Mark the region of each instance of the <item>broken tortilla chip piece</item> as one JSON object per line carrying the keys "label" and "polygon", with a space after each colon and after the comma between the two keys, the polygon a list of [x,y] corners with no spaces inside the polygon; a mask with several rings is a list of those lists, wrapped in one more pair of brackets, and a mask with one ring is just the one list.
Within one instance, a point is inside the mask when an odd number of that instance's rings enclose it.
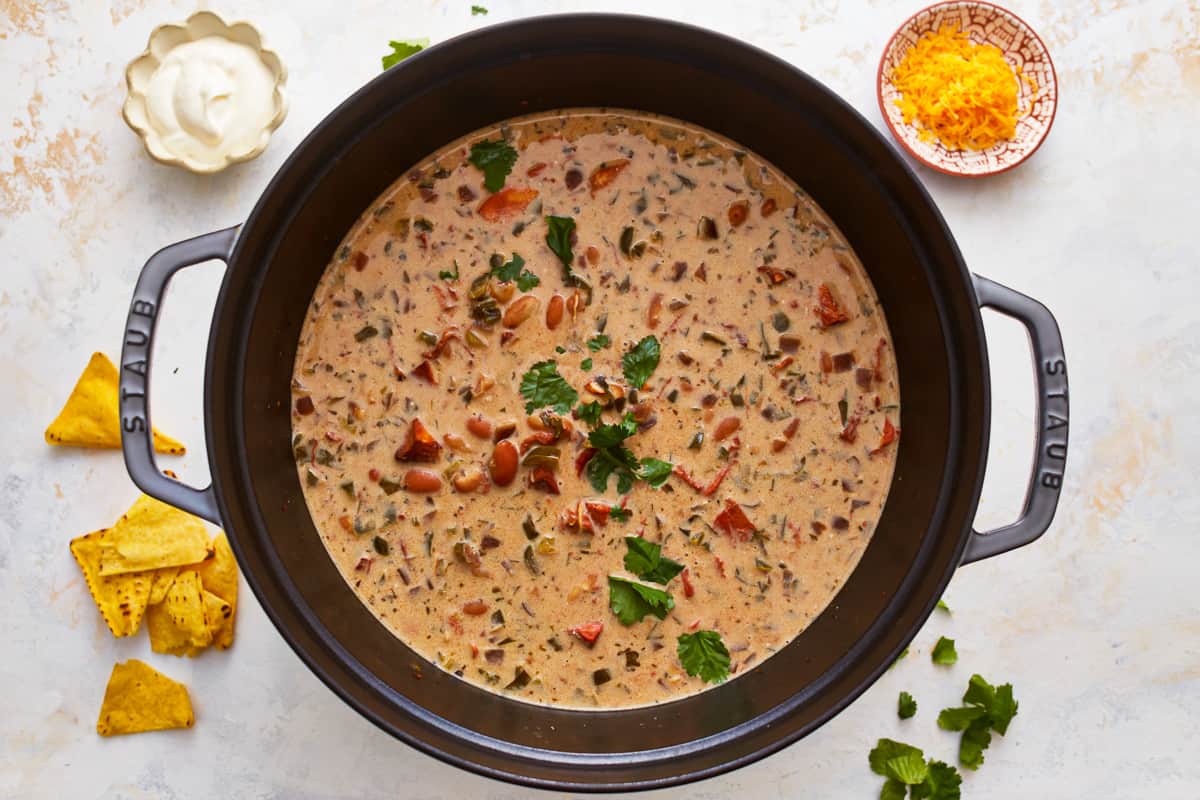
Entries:
{"label": "broken tortilla chip piece", "polygon": [[106,688],[97,724],[97,731],[102,737],[178,728],[190,728],[194,723],[194,715],[186,687],[138,660],[132,659],[126,662],[115,664]]}
{"label": "broken tortilla chip piece", "polygon": [[110,530],[101,553],[100,575],[112,575],[192,564],[202,561],[210,555],[208,534],[200,519],[143,494]]}
{"label": "broken tortilla chip piece", "polygon": [[151,594],[153,578],[149,573],[129,573],[104,577],[100,573],[100,561],[105,539],[110,533],[110,529],[103,529],[74,539],[70,543],[70,549],[82,572],[96,606],[112,633],[117,637],[130,636],[138,631]]}
{"label": "broken tortilla chip piece", "polygon": [[149,607],[146,613],[146,622],[150,637],[152,651],[165,654],[195,656],[205,647],[212,643],[212,634],[207,620],[205,600],[199,574],[193,569],[186,569],[177,574],[163,602]]}
{"label": "broken tortilla chip piece", "polygon": [[228,604],[229,612],[219,629],[214,631],[213,644],[219,649],[228,649],[233,642],[238,590],[238,568],[226,534],[221,531],[212,542],[214,557],[203,562],[197,568],[204,589],[222,599]]}
{"label": "broken tortilla chip piece", "polygon": [[[121,448],[121,428],[118,399],[118,372],[111,360],[102,353],[96,352],[92,356],[58,416],[45,431],[45,439],[49,444],[93,448]],[[185,446],[176,440],[153,430],[154,444],[157,452],[180,455],[186,452]]]}
{"label": "broken tortilla chip piece", "polygon": [[148,605],[154,605],[163,602],[169,589],[180,570],[180,567],[167,567],[154,570],[149,596]]}
{"label": "broken tortilla chip piece", "polygon": [[232,642],[232,606],[220,597],[206,590],[203,592],[205,608],[205,618],[212,644],[219,649],[228,649]]}

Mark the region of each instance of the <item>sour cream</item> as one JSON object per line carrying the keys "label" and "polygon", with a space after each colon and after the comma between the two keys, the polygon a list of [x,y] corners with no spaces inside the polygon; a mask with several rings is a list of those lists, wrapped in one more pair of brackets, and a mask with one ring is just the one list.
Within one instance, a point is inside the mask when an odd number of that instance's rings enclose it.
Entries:
{"label": "sour cream", "polygon": [[164,147],[179,157],[201,162],[220,164],[228,157],[244,154],[258,146],[277,109],[273,97],[277,77],[254,49],[221,36],[209,36],[173,47],[151,76],[145,92],[147,114]]}

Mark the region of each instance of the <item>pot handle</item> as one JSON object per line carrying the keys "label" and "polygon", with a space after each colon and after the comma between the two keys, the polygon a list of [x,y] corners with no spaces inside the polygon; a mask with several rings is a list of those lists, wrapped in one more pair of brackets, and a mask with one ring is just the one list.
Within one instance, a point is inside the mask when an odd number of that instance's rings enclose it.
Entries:
{"label": "pot handle", "polygon": [[122,447],[127,470],[134,483],[148,495],[217,524],[221,524],[218,506],[211,484],[203,489],[194,488],[160,472],[155,461],[148,393],[153,337],[165,290],[172,276],[182,268],[214,259],[228,261],[238,230],[236,226],[172,244],[158,251],[147,261],[136,283],[127,322],[120,363],[119,402],[122,430]]}
{"label": "pot handle", "polygon": [[1035,457],[1022,513],[1016,522],[988,532],[972,531],[962,563],[977,561],[1030,543],[1040,537],[1049,527],[1055,514],[1062,487],[1067,451],[1069,424],[1068,380],[1062,337],[1054,317],[1043,304],[1014,290],[977,275],[972,275],[980,308],[990,308],[1022,323],[1028,331],[1035,369],[1038,425],[1035,436]]}

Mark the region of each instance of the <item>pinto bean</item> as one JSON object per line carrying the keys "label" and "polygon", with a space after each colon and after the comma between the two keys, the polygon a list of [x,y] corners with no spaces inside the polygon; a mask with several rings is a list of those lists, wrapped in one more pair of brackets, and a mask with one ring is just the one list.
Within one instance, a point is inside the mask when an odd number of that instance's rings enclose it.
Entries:
{"label": "pinto bean", "polygon": [[483,439],[487,439],[491,438],[493,431],[492,423],[481,416],[477,415],[468,418],[466,425],[469,432],[478,437]]}
{"label": "pinto bean", "polygon": [[488,607],[486,602],[480,598],[466,602],[462,607],[463,612],[469,615],[478,616],[486,613]]}
{"label": "pinto bean", "polygon": [[430,471],[422,469],[409,469],[404,475],[404,485],[406,490],[416,493],[432,493],[440,490],[442,483],[441,478],[436,474]]}
{"label": "pinto bean", "polygon": [[565,311],[565,299],[560,295],[556,293],[549,299],[546,315],[546,325],[548,329],[552,330],[556,329],[561,322]]}
{"label": "pinto bean", "polygon": [[516,445],[511,441],[506,439],[496,444],[489,465],[492,482],[496,485],[502,487],[507,486],[512,483],[516,475],[519,459],[519,455]]}
{"label": "pinto bean", "polygon": [[452,484],[457,491],[464,493],[468,493],[474,491],[481,485],[483,478],[483,474],[481,470],[475,467],[471,467],[457,473],[452,480]]}
{"label": "pinto bean", "polygon": [[721,420],[714,431],[713,436],[714,440],[719,441],[723,440],[737,431],[740,427],[741,419],[735,416],[730,416]]}
{"label": "pinto bean", "polygon": [[505,312],[501,323],[507,328],[516,328],[530,318],[537,310],[540,304],[539,299],[533,295],[525,295],[513,303]]}

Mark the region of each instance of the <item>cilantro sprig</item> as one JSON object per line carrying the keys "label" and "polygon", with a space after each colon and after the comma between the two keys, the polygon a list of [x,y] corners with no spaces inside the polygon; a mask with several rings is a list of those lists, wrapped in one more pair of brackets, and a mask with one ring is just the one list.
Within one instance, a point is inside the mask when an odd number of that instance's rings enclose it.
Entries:
{"label": "cilantro sprig", "polygon": [[674,600],[667,591],[620,576],[610,575],[608,579],[610,592],[610,607],[623,625],[629,626],[641,621],[648,614],[663,620],[669,611],[674,608]]}
{"label": "cilantro sprig", "polygon": [[577,406],[576,411],[577,417],[591,427],[595,427],[599,424],[603,408],[597,400]]}
{"label": "cilantro sprig", "polygon": [[650,542],[639,536],[625,536],[627,551],[624,557],[624,565],[627,570],[643,580],[665,585],[684,569],[684,565],[662,555],[660,545]]}
{"label": "cilantro sprig", "polygon": [[651,334],[642,339],[623,355],[622,360],[623,374],[630,387],[637,388],[643,386],[660,362],[661,354],[661,347],[656,337]]}
{"label": "cilantro sprig", "polygon": [[517,151],[503,139],[493,141],[482,141],[472,144],[468,160],[484,173],[484,187],[490,192],[497,192],[502,188],[518,157]]}
{"label": "cilantro sprig", "polygon": [[526,262],[520,255],[514,252],[511,260],[491,269],[490,274],[501,281],[515,281],[518,287],[522,292],[526,292],[540,284],[540,278],[535,274],[524,268]]}
{"label": "cilantro sprig", "polygon": [[393,40],[388,42],[393,52],[383,56],[381,60],[383,71],[387,70],[409,57],[421,51],[431,43],[428,38],[412,40]]}
{"label": "cilantro sprig", "polygon": [[679,636],[677,642],[677,654],[686,672],[692,676],[698,676],[707,683],[721,683],[729,677],[730,655],[718,632],[710,630],[699,630],[694,633],[684,633]]}
{"label": "cilantro sprig", "polygon": [[556,362],[547,360],[535,364],[523,375],[519,389],[520,393],[526,400],[526,413],[531,413],[538,408],[550,407],[560,414],[567,414],[578,399],[578,394],[558,372]]}
{"label": "cilantro sprig", "polygon": [[976,673],[971,677],[963,699],[965,706],[945,709],[938,715],[938,726],[945,730],[962,731],[959,752],[959,763],[966,768],[976,770],[984,761],[983,751],[990,747],[992,731],[1004,735],[1017,712],[1019,704],[1014,697],[1011,683],[995,687]]}
{"label": "cilantro sprig", "polygon": [[622,494],[628,493],[639,478],[655,488],[662,487],[674,466],[667,462],[653,458],[639,459],[622,443],[637,432],[637,424],[632,414],[627,412],[620,423],[600,425],[588,435],[588,444],[597,451],[587,463],[586,471],[588,479],[595,490],[602,493],[606,491],[610,477],[615,475],[617,479],[617,491]]}
{"label": "cilantro sprig", "polygon": [[907,796],[913,800],[961,800],[961,777],[955,768],[940,761],[927,761],[920,749],[904,743],[885,738],[879,739],[876,747],[868,754],[871,770],[887,779],[880,793],[880,800],[903,800]]}
{"label": "cilantro sprig", "polygon": [[898,698],[897,712],[900,719],[908,719],[914,716],[917,710],[917,703],[910,693],[906,691],[900,691]]}

